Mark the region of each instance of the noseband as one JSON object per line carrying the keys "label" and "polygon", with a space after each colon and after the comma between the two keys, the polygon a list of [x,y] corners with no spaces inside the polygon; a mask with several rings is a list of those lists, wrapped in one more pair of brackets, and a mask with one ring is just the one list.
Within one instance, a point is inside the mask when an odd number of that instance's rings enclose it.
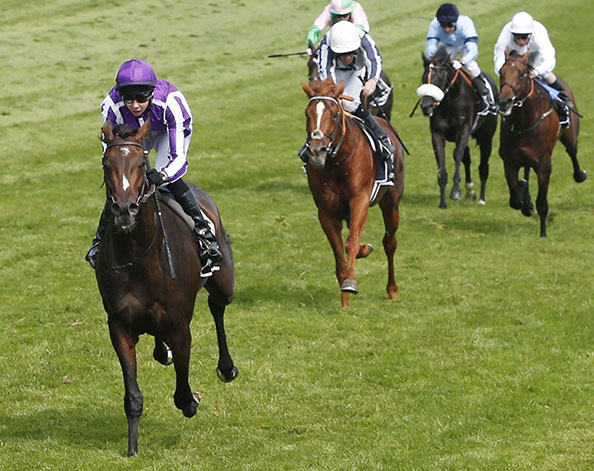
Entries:
{"label": "noseband", "polygon": [[451,80],[450,79],[448,83],[447,73],[447,69],[446,65],[435,65],[432,61],[429,65],[429,70],[426,83],[434,85],[431,81],[432,79],[433,71],[443,69],[446,71],[446,76],[443,85],[436,85],[438,88],[442,89],[444,96],[449,92],[456,82],[461,75],[468,84],[471,85],[470,81],[466,74],[462,73],[461,69],[456,70]]}
{"label": "noseband", "polygon": [[[520,90],[516,89],[514,85],[509,82],[502,82],[500,88],[500,92],[506,86],[512,89],[514,95],[512,98],[512,106],[517,107],[522,107],[525,101],[529,99],[532,95],[534,91],[534,80],[529,77],[528,71],[518,75],[520,75]],[[530,90],[523,99],[519,99],[520,92],[524,86],[525,81],[526,79],[530,80]]]}
{"label": "noseband", "polygon": [[[309,134],[306,139],[306,145],[309,152],[309,145],[312,140],[318,140],[322,141],[324,137],[329,138],[329,143],[327,147],[329,157],[334,158],[338,152],[343,142],[345,134],[346,120],[344,109],[340,101],[332,97],[326,96],[315,96],[310,98],[309,103],[318,100],[324,100],[332,102],[338,106],[339,110],[335,115],[336,124],[334,130],[330,136],[319,128],[316,129]],[[334,143],[336,137],[338,133],[339,129],[341,129],[340,139],[336,145]]]}

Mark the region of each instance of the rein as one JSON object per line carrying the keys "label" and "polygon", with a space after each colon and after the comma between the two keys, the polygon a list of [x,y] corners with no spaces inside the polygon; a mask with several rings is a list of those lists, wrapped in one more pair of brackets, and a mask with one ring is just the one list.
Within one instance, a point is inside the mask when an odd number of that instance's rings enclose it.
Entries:
{"label": "rein", "polygon": [[[510,87],[514,94],[512,100],[512,107],[516,107],[521,108],[533,95],[535,90],[534,79],[530,78],[530,91],[521,99],[518,98],[523,84],[528,75],[520,80],[522,84],[519,91],[512,83],[506,81],[501,84],[500,89],[501,91],[505,86]],[[510,133],[518,135],[522,135],[530,132],[537,128],[546,118],[554,112],[554,107],[552,106],[538,118],[535,123],[524,129],[519,130],[515,130],[513,123],[510,123]],[[503,121],[507,121],[507,117],[503,117]]]}
{"label": "rein", "polygon": [[[446,76],[446,81],[447,85],[443,91],[444,97],[449,92],[456,82],[460,76],[461,76],[468,85],[472,87],[472,83],[467,74],[467,73],[462,71],[462,69],[457,69],[454,74],[451,80],[448,81]],[[446,65],[438,66],[431,62],[429,66],[429,70],[426,83],[432,84],[431,80],[433,74],[433,70],[438,69],[444,69]],[[438,104],[434,104],[435,108]]]}

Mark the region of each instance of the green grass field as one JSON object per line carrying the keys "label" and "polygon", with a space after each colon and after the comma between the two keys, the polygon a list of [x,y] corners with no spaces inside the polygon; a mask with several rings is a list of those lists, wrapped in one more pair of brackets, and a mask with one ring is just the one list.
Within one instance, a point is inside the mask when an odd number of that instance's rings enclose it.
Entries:
{"label": "green grass field", "polygon": [[[390,302],[385,292],[387,269],[381,245],[382,225],[378,208],[372,209],[363,239],[379,249],[357,265],[360,294],[351,298],[351,310],[342,311],[331,250],[317,220],[316,211],[296,154],[305,137],[305,57],[267,59],[267,54],[303,51],[306,31],[325,3],[224,0],[218,2],[162,1],[3,0],[0,39],[3,84],[0,100],[0,470],[409,470],[594,470],[594,333],[590,323],[594,308],[592,150],[594,143],[592,84],[594,4],[590,0],[542,1],[458,2],[461,12],[472,16],[480,34],[480,67],[492,74],[492,48],[500,30],[516,11],[527,10],[547,26],[557,51],[557,72],[572,86],[583,115],[579,160],[592,177],[580,186],[573,182],[570,160],[560,144],[554,151],[547,239],[539,238],[538,218],[527,218],[510,209],[496,134],[485,207],[464,199],[439,211],[436,173],[427,120],[419,112],[410,120],[420,78],[425,32],[440,2],[367,0],[363,2],[396,92],[393,122],[412,154],[406,158],[406,184],[396,258],[398,298]],[[177,85],[188,98],[196,121],[187,179],[203,187],[216,200],[233,243],[237,271],[236,296],[226,315],[229,346],[241,376],[227,385],[216,379],[216,336],[204,293],[199,294],[192,327],[191,385],[204,396],[197,416],[189,421],[173,406],[174,371],[152,361],[152,341],[146,336],[139,342],[139,383],[145,398],[137,458],[126,459],[127,435],[120,367],[109,340],[106,319],[92,269],[84,261],[104,200],[98,136],[101,121],[98,107],[123,61],[135,57],[149,59],[159,76]]]}

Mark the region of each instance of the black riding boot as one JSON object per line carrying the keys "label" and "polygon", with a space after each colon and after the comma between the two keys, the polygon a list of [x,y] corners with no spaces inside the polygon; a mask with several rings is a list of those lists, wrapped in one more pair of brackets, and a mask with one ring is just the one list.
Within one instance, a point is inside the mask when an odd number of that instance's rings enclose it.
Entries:
{"label": "black riding boot", "polygon": [[393,155],[395,151],[395,147],[393,146],[385,132],[377,122],[372,114],[366,109],[361,106],[354,112],[354,115],[362,119],[372,130],[380,141],[385,151],[383,153],[385,159],[388,160],[393,161]]}
{"label": "black riding boot", "polygon": [[550,86],[559,92],[558,98],[555,102],[555,107],[559,115],[560,125],[563,126],[569,126],[569,109],[573,107],[573,104],[569,98],[566,94],[562,86],[557,78]]}
{"label": "black riding boot", "polygon": [[185,213],[189,215],[193,220],[195,224],[193,233],[199,247],[199,255],[201,260],[210,259],[215,263],[220,262],[223,258],[215,237],[211,231],[206,220],[204,218],[200,209],[197,201],[193,193],[189,189],[179,195],[174,193],[178,202],[182,207]]}
{"label": "black riding boot", "polygon": [[477,114],[482,115],[486,114],[490,111],[491,105],[489,95],[483,80],[480,76],[479,76],[472,79],[472,84],[480,99],[477,110]]}
{"label": "black riding boot", "polygon": [[92,245],[90,249],[85,256],[85,260],[90,264],[93,269],[95,269],[97,256],[99,251],[100,245],[106,229],[108,220],[106,207],[104,207],[101,214],[95,238],[93,240]]}

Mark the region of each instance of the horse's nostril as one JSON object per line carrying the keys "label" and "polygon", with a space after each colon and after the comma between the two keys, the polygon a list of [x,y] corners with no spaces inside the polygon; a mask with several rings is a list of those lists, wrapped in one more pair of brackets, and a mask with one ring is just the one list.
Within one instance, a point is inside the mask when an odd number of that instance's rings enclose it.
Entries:
{"label": "horse's nostril", "polygon": [[129,207],[129,214],[133,216],[136,216],[138,213],[139,209],[139,205],[136,203],[131,203]]}

